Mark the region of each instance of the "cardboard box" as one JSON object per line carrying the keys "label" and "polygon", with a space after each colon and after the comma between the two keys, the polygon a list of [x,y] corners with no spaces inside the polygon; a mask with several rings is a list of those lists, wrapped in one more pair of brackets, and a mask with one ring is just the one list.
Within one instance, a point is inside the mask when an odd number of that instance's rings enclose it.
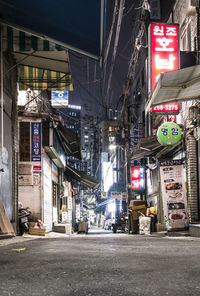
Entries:
{"label": "cardboard box", "polygon": [[79,222],[78,229],[78,233],[81,232],[89,233],[88,232],[88,223],[86,222]]}

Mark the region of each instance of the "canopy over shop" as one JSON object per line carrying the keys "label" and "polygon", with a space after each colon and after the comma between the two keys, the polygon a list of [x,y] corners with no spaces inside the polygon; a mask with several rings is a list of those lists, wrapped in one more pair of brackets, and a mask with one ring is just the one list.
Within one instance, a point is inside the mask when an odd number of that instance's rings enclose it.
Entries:
{"label": "canopy over shop", "polygon": [[156,136],[152,136],[150,137],[142,138],[139,142],[135,149],[133,151],[132,156],[132,160],[138,160],[147,157],[154,157],[160,160],[172,157],[175,154],[183,150],[183,142],[181,141],[174,145],[170,146],[164,146],[159,143]]}
{"label": "canopy over shop", "polygon": [[145,110],[146,114],[150,109],[153,106],[175,102],[190,100],[194,100],[200,97],[199,83],[200,81],[200,65],[194,65],[196,66],[189,67],[174,71],[170,72],[162,73],[149,99],[146,104]]}
{"label": "canopy over shop", "polygon": [[[0,1],[0,23],[7,24],[20,30],[21,31],[29,33],[42,39],[47,40],[60,45],[64,47],[89,56],[99,60],[102,54],[104,21],[105,13],[105,0],[90,0],[85,1],[79,0],[70,1],[62,0],[58,3],[54,1],[43,0],[42,5],[41,6],[41,1],[37,0],[24,1],[20,0],[16,2],[10,0],[6,1]],[[37,23],[35,20],[37,15]]]}
{"label": "canopy over shop", "polygon": [[88,175],[81,171],[79,171],[75,169],[68,165],[66,165],[65,170],[65,178],[73,183],[77,183],[78,182],[83,185],[94,190],[98,188],[100,184],[96,179]]}

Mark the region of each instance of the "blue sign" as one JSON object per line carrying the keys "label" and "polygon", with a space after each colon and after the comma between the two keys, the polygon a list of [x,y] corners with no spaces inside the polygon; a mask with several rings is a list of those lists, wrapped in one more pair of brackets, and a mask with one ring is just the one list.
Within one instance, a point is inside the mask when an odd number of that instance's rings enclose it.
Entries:
{"label": "blue sign", "polygon": [[65,107],[65,109],[68,105],[68,92],[66,89],[62,91],[52,91],[51,94],[51,101],[52,107],[62,108]]}
{"label": "blue sign", "polygon": [[32,122],[31,125],[31,141],[32,157],[32,161],[41,161],[41,123],[39,122]]}
{"label": "blue sign", "polygon": [[140,168],[140,189],[145,189],[145,172],[144,168]]}

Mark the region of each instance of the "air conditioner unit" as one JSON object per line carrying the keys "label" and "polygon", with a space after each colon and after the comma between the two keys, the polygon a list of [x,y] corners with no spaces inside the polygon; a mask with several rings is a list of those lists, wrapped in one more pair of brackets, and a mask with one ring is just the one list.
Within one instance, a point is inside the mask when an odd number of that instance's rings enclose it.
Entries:
{"label": "air conditioner unit", "polygon": [[199,5],[199,0],[190,0],[190,6],[198,7]]}

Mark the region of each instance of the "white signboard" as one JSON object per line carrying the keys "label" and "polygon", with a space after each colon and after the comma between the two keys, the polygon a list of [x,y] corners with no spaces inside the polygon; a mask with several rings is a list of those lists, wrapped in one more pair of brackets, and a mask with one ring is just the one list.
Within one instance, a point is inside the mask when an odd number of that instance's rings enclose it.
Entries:
{"label": "white signboard", "polygon": [[188,213],[187,206],[186,193],[184,177],[183,173],[184,169],[182,164],[177,165],[173,165],[160,166],[161,180],[161,186],[163,203],[163,207],[166,226],[169,226],[171,228],[184,228],[185,224],[188,220]]}
{"label": "white signboard", "polygon": [[80,212],[80,204],[76,204],[76,218],[77,220],[80,219],[80,215],[81,217]]}
{"label": "white signboard", "polygon": [[122,200],[126,200],[127,196],[127,193],[125,192],[111,192],[111,198]]}
{"label": "white signboard", "polygon": [[71,210],[72,208],[72,198],[70,197],[68,197],[68,210]]}

